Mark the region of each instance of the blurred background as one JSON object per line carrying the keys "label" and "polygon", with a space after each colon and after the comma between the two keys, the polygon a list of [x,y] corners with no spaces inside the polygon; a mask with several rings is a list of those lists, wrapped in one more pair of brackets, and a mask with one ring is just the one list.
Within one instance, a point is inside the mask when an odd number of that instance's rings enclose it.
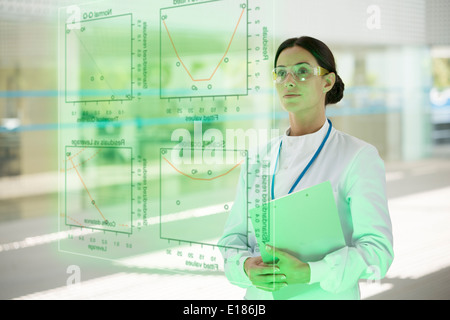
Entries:
{"label": "blurred background", "polygon": [[[327,107],[327,113],[336,127],[376,146],[385,162],[390,211],[393,224],[396,258],[385,280],[361,283],[362,299],[450,299],[450,161],[450,4],[449,0],[373,0],[326,0],[312,1],[282,0],[273,5],[272,41],[275,48],[287,37],[310,35],[327,43],[335,54],[339,73],[346,85],[344,99],[337,105]],[[41,0],[0,0],[0,299],[85,299],[94,298],[241,299],[241,289],[230,286],[221,274],[173,274],[157,268],[151,269],[134,260],[132,267],[101,260],[57,252],[58,181],[58,8],[71,5],[73,1]],[[74,288],[66,284],[78,267],[81,272],[81,285]],[[160,1],[162,6],[172,5],[172,1]],[[281,115],[277,120],[282,124],[287,120]]]}

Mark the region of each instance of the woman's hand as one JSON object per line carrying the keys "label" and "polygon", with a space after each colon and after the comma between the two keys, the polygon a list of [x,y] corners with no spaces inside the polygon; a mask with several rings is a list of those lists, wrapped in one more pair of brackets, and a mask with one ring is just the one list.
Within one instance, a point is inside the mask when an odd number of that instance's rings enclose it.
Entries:
{"label": "woman's hand", "polygon": [[286,277],[284,281],[289,285],[292,284],[302,284],[309,283],[310,279],[310,268],[308,264],[301,261],[295,257],[286,252],[266,244],[266,251],[271,254],[277,257],[280,260],[275,264],[279,269],[279,273],[284,275]]}
{"label": "woman's hand", "polygon": [[265,264],[262,260],[261,256],[257,257],[251,257],[247,259],[244,264],[244,268],[247,275],[250,280],[254,286],[260,289],[271,292],[279,290],[287,285],[286,280],[286,276],[280,272],[279,267],[275,264]]}

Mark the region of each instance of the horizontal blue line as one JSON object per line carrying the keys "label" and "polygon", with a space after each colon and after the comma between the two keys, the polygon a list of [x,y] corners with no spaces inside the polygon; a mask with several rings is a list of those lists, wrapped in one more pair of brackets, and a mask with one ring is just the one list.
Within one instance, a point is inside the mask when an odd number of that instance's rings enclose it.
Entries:
{"label": "horizontal blue line", "polygon": [[[107,121],[57,124],[59,123],[40,124],[36,124],[21,126],[11,129],[0,127],[0,133],[5,133],[22,132],[67,129],[95,128],[116,127],[129,126],[134,125],[138,127],[173,124],[185,124],[190,121],[186,121],[186,116],[183,117],[151,118],[142,119],[142,118],[111,122]],[[400,108],[395,109],[391,109],[381,106],[375,106],[373,107],[357,109],[351,108],[327,108],[327,116],[333,117],[336,116],[351,115],[374,114],[396,113],[400,112]],[[287,113],[283,111],[273,112],[253,114],[227,115],[220,115],[218,121],[210,121],[211,122],[239,121],[259,119],[285,119],[288,117]]]}
{"label": "horizontal blue line", "polygon": [[11,98],[30,97],[57,97],[58,95],[58,91],[56,90],[30,90],[28,91],[0,91],[0,98]]}
{"label": "horizontal blue line", "polygon": [[[0,91],[0,98],[21,98],[28,97],[26,98],[47,97],[56,97],[61,96],[65,98],[66,92],[61,92],[57,90],[26,90],[24,91]],[[93,101],[88,98],[101,100],[104,97],[109,97],[111,94],[111,90],[80,90],[72,93],[67,91],[67,94],[69,98],[68,104],[73,101],[70,101],[70,97],[81,97],[81,101],[76,102],[84,102],[83,99],[87,100],[86,102]],[[159,95],[159,89],[147,89],[145,90],[139,90],[143,95],[148,96],[155,96]],[[125,96],[130,93],[130,89],[126,90],[114,90],[114,94]]]}
{"label": "horizontal blue line", "polygon": [[[84,89],[76,91],[70,92],[54,90],[30,90],[0,91],[0,98],[9,98],[32,97],[52,97],[65,96],[72,97],[72,96],[87,98],[92,96],[95,101],[95,97],[101,97],[110,96],[112,91],[110,90],[98,90]],[[351,94],[361,92],[398,92],[398,88],[381,88],[364,86],[346,87],[344,94]],[[160,96],[160,88],[150,88],[148,89],[139,89],[138,91],[144,96]],[[180,95],[187,98],[192,97],[188,94],[193,93],[189,90],[187,91],[183,89],[175,89],[169,93],[172,95]],[[130,93],[130,89],[124,89],[120,90],[114,90],[114,93],[125,95]],[[266,88],[259,91],[259,93],[273,93],[273,89]],[[431,87],[423,87],[418,89],[427,93],[431,91]],[[169,91],[165,90],[166,94]]]}
{"label": "horizontal blue line", "polygon": [[[110,90],[83,90],[72,92],[60,92],[57,90],[30,90],[26,91],[0,91],[0,98],[28,98],[51,97],[56,97],[60,96],[67,99],[66,103],[86,103],[98,101],[110,101],[119,100],[123,97],[125,97],[132,92],[129,90],[114,90],[115,99],[110,98],[112,91]],[[199,98],[207,96],[205,95],[193,95],[192,91],[181,89],[177,90],[175,89],[170,91],[166,90],[164,92],[163,99],[178,99]],[[160,96],[160,89],[139,89],[138,93],[142,96]],[[232,96],[243,95],[241,94],[227,95],[225,91],[217,91],[216,89],[214,96],[222,97],[223,96]],[[272,94],[273,90],[260,90],[258,93]],[[137,96],[136,92],[133,95],[135,99]]]}

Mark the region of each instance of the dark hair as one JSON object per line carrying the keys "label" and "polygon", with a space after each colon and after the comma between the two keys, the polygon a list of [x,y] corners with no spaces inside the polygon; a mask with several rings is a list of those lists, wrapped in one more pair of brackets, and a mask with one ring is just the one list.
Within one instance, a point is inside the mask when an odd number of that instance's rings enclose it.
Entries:
{"label": "dark hair", "polygon": [[336,74],[336,80],[332,89],[326,94],[325,105],[338,103],[343,97],[345,86],[339,75],[337,74],[335,60],[331,51],[327,45],[321,41],[311,37],[304,36],[297,38],[291,38],[284,41],[279,47],[276,53],[274,63],[274,67],[276,67],[277,61],[280,54],[284,49],[296,46],[302,47],[313,55],[321,67],[327,69],[328,71]]}

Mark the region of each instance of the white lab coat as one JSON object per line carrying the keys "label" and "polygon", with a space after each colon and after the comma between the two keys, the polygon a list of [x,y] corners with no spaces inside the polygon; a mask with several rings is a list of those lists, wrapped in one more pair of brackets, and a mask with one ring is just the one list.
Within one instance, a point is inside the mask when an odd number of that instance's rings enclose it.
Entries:
{"label": "white lab coat", "polygon": [[[360,299],[358,279],[375,279],[384,277],[393,260],[393,244],[392,229],[387,202],[384,164],[375,147],[363,141],[337,130],[333,127],[327,141],[318,157],[293,192],[327,181],[331,182],[347,246],[326,255],[321,261],[308,262],[311,269],[311,279],[309,284],[297,285],[298,294],[293,299]],[[227,221],[223,235],[218,243],[225,261],[225,274],[231,283],[247,289],[245,299],[273,299],[272,294],[252,286],[242,266],[247,258],[260,255],[258,246],[252,226],[248,224],[246,213],[260,195],[252,191],[257,188],[248,188],[260,183],[253,174],[246,175],[243,169],[234,204]],[[273,139],[267,147],[258,151],[259,159],[270,159],[270,173],[273,174],[281,138],[283,142],[275,177],[275,198],[286,195],[300,173],[306,166],[324,138],[329,126],[327,121],[318,132],[302,136],[289,136],[289,128],[283,136]],[[254,172],[260,164],[253,163],[248,166],[248,172]],[[240,248],[240,251],[229,248]]]}

